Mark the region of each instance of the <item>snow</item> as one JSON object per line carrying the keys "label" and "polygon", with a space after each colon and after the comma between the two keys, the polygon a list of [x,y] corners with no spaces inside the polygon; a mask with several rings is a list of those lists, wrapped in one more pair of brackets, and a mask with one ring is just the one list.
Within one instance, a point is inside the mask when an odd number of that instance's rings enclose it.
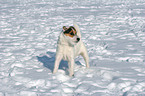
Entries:
{"label": "snow", "polygon": [[[0,0],[0,70],[0,96],[144,96],[145,94],[145,24],[145,0],[82,0],[84,1],[76,0],[7,0]],[[74,20],[80,27],[82,35],[82,39],[85,44],[87,48],[90,59],[90,68],[86,69],[84,61],[82,57],[77,57],[74,71],[75,71],[74,77],[68,77],[68,67],[67,62],[63,61],[61,63],[58,71],[56,74],[52,74],[55,58],[57,42],[58,37],[62,29],[62,26],[71,26]]]}

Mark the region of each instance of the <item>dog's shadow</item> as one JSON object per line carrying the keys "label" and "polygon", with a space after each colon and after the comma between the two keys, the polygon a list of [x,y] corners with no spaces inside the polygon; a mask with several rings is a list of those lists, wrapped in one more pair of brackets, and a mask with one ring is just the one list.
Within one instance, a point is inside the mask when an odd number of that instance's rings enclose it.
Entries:
{"label": "dog's shadow", "polygon": [[[53,52],[47,52],[47,54],[43,56],[37,56],[38,61],[44,64],[43,65],[43,66],[51,70],[51,73],[53,71],[54,67],[55,59],[55,55],[57,55]],[[59,69],[63,69],[64,70],[66,68],[68,68],[67,62],[62,60],[60,63],[59,68]]]}
{"label": "dog's shadow", "polygon": [[[55,60],[55,55],[57,55],[53,52],[47,52],[47,54],[42,56],[36,56],[39,62],[43,63],[43,66],[51,70],[51,72],[53,72]],[[68,67],[68,62],[63,60],[61,60],[59,67],[59,69],[65,70],[65,72]],[[74,62],[79,65],[81,65],[79,61]]]}

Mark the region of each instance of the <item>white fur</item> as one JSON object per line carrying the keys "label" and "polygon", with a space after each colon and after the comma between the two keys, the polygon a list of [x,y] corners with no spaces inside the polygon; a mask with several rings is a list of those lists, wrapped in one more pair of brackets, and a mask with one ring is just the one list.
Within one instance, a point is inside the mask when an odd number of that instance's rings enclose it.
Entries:
{"label": "white fur", "polygon": [[[56,57],[55,64],[54,68],[53,73],[56,73],[57,71],[61,60],[63,59],[68,61],[69,69],[69,76],[72,76],[74,73],[74,66],[75,60],[74,62],[75,57],[79,55],[83,56],[84,59],[86,63],[86,67],[89,68],[89,59],[86,47],[85,46],[81,39],[81,35],[80,30],[77,24],[74,23],[74,26],[77,32],[77,35],[72,38],[68,36],[65,36],[63,32],[61,32],[60,36],[59,36],[57,48],[56,53]],[[76,38],[78,38],[79,36],[80,40],[79,42],[76,42]]]}

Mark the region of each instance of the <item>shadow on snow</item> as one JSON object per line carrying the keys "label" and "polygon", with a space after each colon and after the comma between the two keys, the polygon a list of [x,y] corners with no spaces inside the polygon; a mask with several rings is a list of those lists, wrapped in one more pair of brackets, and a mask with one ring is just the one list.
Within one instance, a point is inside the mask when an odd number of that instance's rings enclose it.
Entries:
{"label": "shadow on snow", "polygon": [[[37,56],[37,58],[39,61],[39,62],[43,63],[43,66],[51,70],[52,72],[54,68],[55,59],[55,55],[57,55],[53,52],[47,52],[47,55],[41,56]],[[59,69],[63,69],[63,70],[67,68],[68,68],[68,66],[67,61],[62,60],[62,61],[60,62]]]}
{"label": "shadow on snow", "polygon": [[[41,56],[37,56],[38,61],[44,64],[43,65],[43,66],[51,70],[51,72],[52,72],[54,68],[55,58],[56,53],[52,52],[47,52],[47,55]],[[68,65],[67,61],[61,60],[59,67],[59,69],[66,70],[68,67]],[[74,62],[79,65],[81,65],[79,61]]]}

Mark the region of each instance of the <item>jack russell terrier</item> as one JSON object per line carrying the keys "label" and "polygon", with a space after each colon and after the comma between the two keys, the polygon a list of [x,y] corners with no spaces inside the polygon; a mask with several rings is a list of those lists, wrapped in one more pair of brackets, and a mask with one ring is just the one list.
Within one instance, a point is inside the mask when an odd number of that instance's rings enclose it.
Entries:
{"label": "jack russell terrier", "polygon": [[68,27],[64,26],[63,25],[63,30],[60,35],[57,43],[58,45],[57,44],[56,56],[54,68],[53,73],[56,73],[59,67],[60,61],[63,59],[68,61],[69,71],[69,75],[70,77],[74,75],[74,68],[75,60],[74,60],[76,56],[80,55],[84,58],[86,65],[87,68],[89,68],[89,58],[86,47],[85,46],[81,39],[81,35],[80,30],[78,25],[74,23],[73,26]]}

